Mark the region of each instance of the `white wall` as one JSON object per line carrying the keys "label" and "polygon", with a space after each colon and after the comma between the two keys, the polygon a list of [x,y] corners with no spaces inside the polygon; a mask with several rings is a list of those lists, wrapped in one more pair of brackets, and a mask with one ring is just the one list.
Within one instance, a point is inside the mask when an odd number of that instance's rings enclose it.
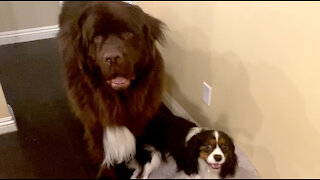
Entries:
{"label": "white wall", "polygon": [[47,26],[53,25],[57,25],[58,21],[58,15],[60,10],[58,1],[0,1],[0,32],[3,32],[31,28]]}
{"label": "white wall", "polygon": [[[188,113],[202,125],[221,129],[226,131],[232,135],[240,146],[247,154],[263,178],[320,178],[320,142],[320,82],[320,2],[135,2],[147,12],[164,21],[168,26],[166,47],[161,49],[164,56],[167,73],[167,90],[184,108]],[[203,80],[210,85],[214,91],[210,108],[201,101]]]}

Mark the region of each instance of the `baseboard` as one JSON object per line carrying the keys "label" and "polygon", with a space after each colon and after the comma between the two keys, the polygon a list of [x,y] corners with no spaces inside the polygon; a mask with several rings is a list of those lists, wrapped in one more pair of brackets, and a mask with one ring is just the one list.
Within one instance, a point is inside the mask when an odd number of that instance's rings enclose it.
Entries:
{"label": "baseboard", "polygon": [[17,131],[18,130],[16,124],[15,117],[13,111],[13,110],[9,104],[8,107],[8,108],[11,116],[5,118],[1,118],[0,125],[0,135],[1,135]]}
{"label": "baseboard", "polygon": [[170,111],[175,115],[186,119],[197,124],[197,123],[187,111],[167,92],[164,92],[163,95],[163,102]]}
{"label": "baseboard", "polygon": [[31,28],[27,29],[19,30],[4,32],[0,32],[0,45],[12,44],[17,43],[33,41],[38,40],[47,39],[56,37],[57,33],[58,33],[59,29],[58,25],[51,25],[53,26],[48,26],[35,28]]}
{"label": "baseboard", "polygon": [[[59,29],[58,25],[54,25],[50,26],[40,27],[11,31],[3,32],[0,32],[0,45],[4,45],[18,43],[33,41],[38,40],[47,39],[56,37],[57,33],[58,33]],[[64,1],[58,1],[60,7],[62,7]],[[132,4],[133,4],[133,1],[123,1]]]}
{"label": "baseboard", "polygon": [[1,127],[1,123],[7,122],[12,120],[12,116],[10,116],[6,117],[0,118],[0,125]]}

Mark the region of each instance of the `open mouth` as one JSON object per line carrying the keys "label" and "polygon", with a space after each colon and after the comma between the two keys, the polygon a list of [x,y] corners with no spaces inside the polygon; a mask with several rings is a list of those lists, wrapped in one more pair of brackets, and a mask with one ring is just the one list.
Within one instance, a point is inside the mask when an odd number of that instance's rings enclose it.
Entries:
{"label": "open mouth", "polygon": [[210,164],[208,163],[211,168],[217,170],[221,168],[221,164],[217,163]]}
{"label": "open mouth", "polygon": [[123,77],[117,76],[119,77],[116,77],[112,79],[107,81],[107,83],[111,85],[111,87],[115,90],[123,90],[129,87],[131,82],[130,81],[129,79]]}

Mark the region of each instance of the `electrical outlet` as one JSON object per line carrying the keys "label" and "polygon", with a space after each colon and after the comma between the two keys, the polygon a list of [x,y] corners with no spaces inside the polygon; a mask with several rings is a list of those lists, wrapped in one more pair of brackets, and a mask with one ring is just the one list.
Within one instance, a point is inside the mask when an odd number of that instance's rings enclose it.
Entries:
{"label": "electrical outlet", "polygon": [[207,83],[203,82],[203,91],[202,100],[209,106],[210,106],[211,98],[211,88]]}

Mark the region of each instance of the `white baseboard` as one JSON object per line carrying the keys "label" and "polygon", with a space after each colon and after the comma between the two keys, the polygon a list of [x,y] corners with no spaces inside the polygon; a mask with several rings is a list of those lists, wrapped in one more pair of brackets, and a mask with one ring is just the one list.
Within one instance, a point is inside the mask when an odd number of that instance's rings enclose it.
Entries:
{"label": "white baseboard", "polygon": [[[59,29],[58,25],[51,25],[53,26],[48,26],[33,28],[11,31],[4,32],[0,32],[0,45],[4,45],[18,43],[33,41],[38,40],[47,39],[56,37],[57,33],[58,33]],[[58,1],[60,7],[62,7],[64,1]],[[123,1],[128,3],[133,4],[133,1]]]}
{"label": "white baseboard", "polygon": [[10,105],[8,105],[8,108],[11,116],[3,118],[0,119],[0,135],[1,135],[17,131],[18,130],[16,124],[15,117],[12,109]]}
{"label": "white baseboard", "polygon": [[0,32],[0,45],[12,44],[17,43],[33,41],[38,40],[47,39],[56,37],[57,33],[59,30],[59,29],[58,25],[51,25],[53,26],[48,26],[35,28],[31,28],[27,29],[19,30],[4,32]]}
{"label": "white baseboard", "polygon": [[16,132],[17,130],[17,128],[15,124],[11,124],[4,126],[0,126],[0,135],[8,134],[9,133]]}
{"label": "white baseboard", "polygon": [[175,115],[186,119],[197,124],[198,124],[186,110],[167,92],[164,92],[163,95],[163,102],[170,111]]}
{"label": "white baseboard", "polygon": [[0,118],[0,125],[1,127],[1,123],[7,122],[12,120],[12,116],[10,116],[6,117]]}

